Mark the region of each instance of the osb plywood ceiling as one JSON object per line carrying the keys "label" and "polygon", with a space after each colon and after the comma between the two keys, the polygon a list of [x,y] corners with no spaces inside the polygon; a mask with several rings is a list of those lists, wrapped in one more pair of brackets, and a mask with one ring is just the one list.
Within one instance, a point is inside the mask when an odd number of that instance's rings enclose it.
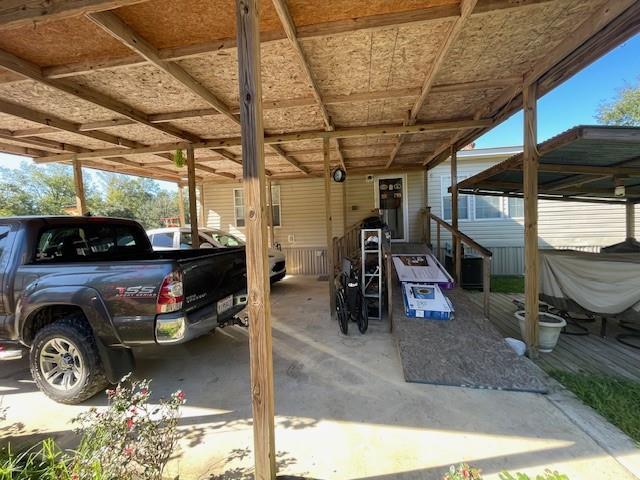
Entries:
{"label": "osb plywood ceiling", "polygon": [[[323,171],[323,136],[331,137],[331,163],[355,172],[430,168],[447,158],[451,145],[464,146],[520,108],[522,86],[536,81],[542,94],[640,30],[640,2],[627,0],[261,0],[261,64],[267,173],[273,178],[320,176]],[[171,153],[192,143],[195,147],[198,181],[228,181],[242,176],[238,99],[235,0],[52,0],[0,1],[0,151],[31,156],[38,162],[69,162],[78,158],[84,166],[181,182],[186,172],[174,165]]]}

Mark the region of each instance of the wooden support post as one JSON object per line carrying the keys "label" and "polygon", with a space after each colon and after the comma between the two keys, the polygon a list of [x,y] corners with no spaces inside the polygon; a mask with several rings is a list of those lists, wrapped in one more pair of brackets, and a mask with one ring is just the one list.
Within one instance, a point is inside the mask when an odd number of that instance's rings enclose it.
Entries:
{"label": "wooden support post", "polygon": [[196,192],[195,163],[194,150],[192,145],[187,145],[187,165],[188,187],[188,194],[189,208],[192,248],[195,249],[199,248],[198,221],[197,215]]}
{"label": "wooden support post", "polygon": [[76,206],[77,214],[81,216],[87,213],[86,207],[86,203],[83,180],[82,167],[80,161],[74,158],[73,162],[73,169],[75,192]]}
{"label": "wooden support post", "polygon": [[348,227],[347,216],[347,186],[346,181],[342,183],[342,202],[343,224],[343,230],[342,234],[344,235],[346,232]]}
{"label": "wooden support post", "polygon": [[327,270],[329,282],[330,306],[331,317],[335,317],[335,288],[334,277],[335,273],[334,268],[335,263],[333,245],[332,223],[331,206],[331,183],[330,160],[330,143],[328,138],[324,138],[323,143],[324,173],[324,192],[326,237],[327,253]]}
{"label": "wooden support post", "polygon": [[241,131],[243,162],[243,174],[246,223],[246,246],[249,329],[249,337],[254,444],[255,480],[274,480],[276,476],[274,423],[274,397],[270,290],[267,239],[264,145],[260,56],[259,9],[258,0],[236,0],[237,30],[237,45],[239,72]]}
{"label": "wooden support post", "polygon": [[[457,170],[457,147],[453,144],[450,149],[451,167],[451,198],[452,204],[451,208],[452,214],[452,225],[455,230],[459,230],[458,221],[459,214],[458,203]],[[455,279],[460,287],[462,284],[461,272],[462,254],[462,246],[460,240],[456,235],[452,235],[453,249],[452,253],[455,275]]]}
{"label": "wooden support post", "polygon": [[490,315],[490,297],[491,275],[491,257],[487,256],[483,256],[483,293],[484,313],[486,318],[489,319]]}
{"label": "wooden support post", "polygon": [[539,260],[538,241],[538,218],[537,205],[538,183],[537,121],[537,87],[535,83],[530,85],[525,85],[523,92],[524,122],[523,182],[524,202],[525,270],[525,307],[526,341],[530,357],[537,357],[538,333],[539,291],[539,279],[538,264]]}
{"label": "wooden support post", "polygon": [[385,254],[385,269],[386,273],[387,295],[387,311],[389,323],[389,333],[393,332],[393,270],[392,254],[390,250]]}
{"label": "wooden support post", "polygon": [[626,239],[635,239],[635,203],[631,202],[632,201],[627,201],[626,206],[626,217],[625,215],[626,223]]}
{"label": "wooden support post", "polygon": [[184,202],[184,197],[183,186],[180,184],[178,184],[178,203],[179,219],[179,223],[180,227],[184,227],[186,223],[185,215]]}

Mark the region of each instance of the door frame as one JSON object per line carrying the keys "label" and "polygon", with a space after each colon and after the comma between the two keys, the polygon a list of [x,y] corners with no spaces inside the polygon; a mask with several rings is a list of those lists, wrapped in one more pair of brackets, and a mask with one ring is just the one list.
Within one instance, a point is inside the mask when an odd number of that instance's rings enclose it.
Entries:
{"label": "door frame", "polygon": [[408,242],[409,234],[409,224],[408,191],[409,187],[406,173],[390,173],[388,174],[374,175],[374,185],[375,207],[380,211],[379,186],[379,180],[393,178],[402,178],[403,186],[404,190],[403,191],[402,205],[403,211],[403,238],[397,239],[391,239],[392,242],[403,243]]}

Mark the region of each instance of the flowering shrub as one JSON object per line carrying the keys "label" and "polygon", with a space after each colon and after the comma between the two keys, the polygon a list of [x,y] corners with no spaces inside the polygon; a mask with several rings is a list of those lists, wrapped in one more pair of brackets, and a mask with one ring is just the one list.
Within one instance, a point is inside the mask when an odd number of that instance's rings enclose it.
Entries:
{"label": "flowering shrub", "polygon": [[[456,466],[452,466],[449,468],[449,472],[444,475],[442,480],[482,480],[481,472],[478,468],[470,467],[467,463],[463,463]],[[546,469],[544,474],[536,476],[534,480],[569,480],[568,476]],[[517,473],[514,475],[507,472],[502,472],[499,476],[500,480],[532,480],[528,475],[521,473]]]}
{"label": "flowering shrub", "polygon": [[76,454],[73,469],[78,479],[89,478],[88,473],[102,471],[107,478],[152,480],[159,479],[177,440],[177,424],[180,406],[185,403],[185,394],[181,391],[176,392],[167,400],[156,406],[148,404],[150,393],[148,380],[132,381],[127,375],[115,389],[106,391],[110,402],[108,410],[100,411],[94,408],[82,414],[75,419],[83,436],[80,446]]}
{"label": "flowering shrub", "polygon": [[62,452],[51,438],[18,455],[9,451],[0,456],[0,479],[111,480],[159,480],[178,439],[177,424],[181,407],[186,401],[183,391],[176,391],[169,399],[161,401],[158,405],[149,405],[150,392],[148,380],[134,381],[127,375],[116,388],[107,391],[109,407],[101,411],[93,408],[74,419],[82,438],[76,451]]}
{"label": "flowering shrub", "polygon": [[451,466],[448,473],[444,474],[443,480],[480,480],[482,479],[480,470],[476,468],[470,467],[467,463],[463,463],[456,466]]}

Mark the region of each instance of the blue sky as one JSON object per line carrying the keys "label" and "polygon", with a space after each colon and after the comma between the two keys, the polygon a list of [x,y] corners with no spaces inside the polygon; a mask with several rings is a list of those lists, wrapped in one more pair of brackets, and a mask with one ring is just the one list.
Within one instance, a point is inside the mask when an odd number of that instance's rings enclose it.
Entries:
{"label": "blue sky", "polygon": [[[640,84],[640,34],[638,34],[589,66],[541,98],[538,104],[538,132],[539,142],[543,141],[579,124],[597,124],[595,116],[601,104],[611,100],[621,88]],[[518,145],[522,145],[523,119],[521,111],[500,125],[481,137],[476,142],[476,148],[486,148]]]}
{"label": "blue sky", "polygon": [[[640,34],[638,34],[580,72],[539,100],[538,109],[538,129],[539,141],[543,141],[578,124],[596,124],[595,116],[600,105],[612,99],[620,89],[640,83]],[[522,113],[520,112],[478,139],[475,148],[485,148],[518,145],[522,145]],[[0,166],[14,168],[23,160],[19,157],[0,153]],[[175,188],[172,183],[160,182],[164,187]]]}

